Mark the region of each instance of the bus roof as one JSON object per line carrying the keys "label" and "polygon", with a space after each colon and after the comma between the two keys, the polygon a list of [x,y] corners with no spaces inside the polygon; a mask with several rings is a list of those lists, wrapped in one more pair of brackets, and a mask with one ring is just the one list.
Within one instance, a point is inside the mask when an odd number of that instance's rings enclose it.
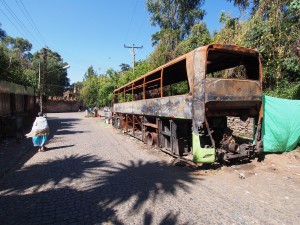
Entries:
{"label": "bus roof", "polygon": [[199,47],[190,52],[178,57],[163,65],[147,73],[140,77],[139,77],[132,81],[114,90],[114,93],[118,92],[123,89],[132,84],[143,79],[148,76],[162,70],[163,69],[175,64],[189,57],[189,56],[194,54],[194,52],[199,51],[217,50],[221,51],[230,52],[236,52],[255,57],[258,57],[259,55],[258,51],[240,46],[236,45],[232,45],[214,44],[210,44],[208,45]]}

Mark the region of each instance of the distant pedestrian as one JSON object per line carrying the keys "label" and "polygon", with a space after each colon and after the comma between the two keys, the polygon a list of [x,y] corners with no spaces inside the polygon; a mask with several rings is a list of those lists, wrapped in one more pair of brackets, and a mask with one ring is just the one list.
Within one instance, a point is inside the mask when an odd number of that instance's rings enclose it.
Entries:
{"label": "distant pedestrian", "polygon": [[27,137],[32,137],[33,144],[34,146],[38,146],[38,151],[41,152],[45,151],[45,145],[48,140],[48,136],[50,131],[49,128],[47,121],[47,120],[43,115],[43,113],[39,112],[33,124],[32,129],[30,133],[26,134]]}

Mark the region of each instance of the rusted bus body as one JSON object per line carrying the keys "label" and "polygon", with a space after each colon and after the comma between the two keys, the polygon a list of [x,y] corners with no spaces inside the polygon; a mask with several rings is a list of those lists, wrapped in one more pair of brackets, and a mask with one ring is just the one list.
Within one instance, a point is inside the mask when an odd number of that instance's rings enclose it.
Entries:
{"label": "rusted bus body", "polygon": [[1,81],[0,84],[0,137],[7,136],[15,136],[18,132],[21,133],[22,128],[27,125],[32,124],[32,120],[35,116],[36,105],[35,100],[34,89],[30,87],[25,87],[17,84],[11,83],[5,81]]}
{"label": "rusted bus body", "polygon": [[[260,147],[261,102],[262,98],[262,71],[259,53],[254,50],[232,45],[218,45],[214,44],[201,47],[170,62],[119,88],[114,91],[113,125],[151,145],[156,145],[172,154],[184,157],[192,154],[194,162],[211,163],[219,159],[224,160],[249,157]],[[227,116],[236,116],[242,119],[255,118],[257,131],[255,146],[248,140],[236,140],[227,126]],[[184,91],[177,93],[172,92],[175,84],[178,90],[183,89]],[[224,75],[228,77],[223,79]]]}

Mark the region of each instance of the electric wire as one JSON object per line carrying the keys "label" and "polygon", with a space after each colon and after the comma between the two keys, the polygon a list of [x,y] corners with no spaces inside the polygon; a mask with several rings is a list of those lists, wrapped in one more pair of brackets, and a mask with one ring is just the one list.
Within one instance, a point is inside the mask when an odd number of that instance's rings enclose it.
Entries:
{"label": "electric wire", "polygon": [[32,34],[26,27],[18,17],[9,6],[5,1],[6,0],[1,0],[2,3],[8,12],[17,23],[21,29],[25,32],[28,39],[29,41],[31,38],[31,43],[34,39],[35,43],[39,46],[43,46],[40,43]]}
{"label": "electric wire", "polygon": [[[27,9],[23,3],[22,0],[20,0],[20,2],[22,6],[22,7],[19,6],[21,5],[19,5],[17,0],[16,1],[20,8],[22,10],[21,8],[23,8],[25,12],[24,16],[25,15],[26,18],[33,27],[36,30],[40,37],[43,42],[44,42],[45,46],[47,46],[46,42],[44,38],[36,25],[34,21],[30,15]],[[28,16],[28,18],[27,18],[25,14],[27,14]],[[28,19],[29,17],[29,21]]]}
{"label": "electric wire", "polygon": [[142,22],[139,27],[137,31],[136,39],[138,40],[140,36],[143,25],[144,26],[146,19],[143,19]]}
{"label": "electric wire", "polygon": [[10,22],[18,31],[22,36],[26,36],[27,35],[23,35],[25,34],[20,30],[19,29],[14,23],[13,21],[12,23],[12,19],[11,21],[10,19],[2,9],[0,7],[0,10],[8,20],[9,21],[10,21]]}
{"label": "electric wire", "polygon": [[128,29],[127,30],[124,43],[127,41],[127,36],[128,38],[129,31],[131,28],[132,23],[134,15],[135,15],[136,8],[139,1],[140,0],[136,0],[136,1],[133,12],[131,18]]}

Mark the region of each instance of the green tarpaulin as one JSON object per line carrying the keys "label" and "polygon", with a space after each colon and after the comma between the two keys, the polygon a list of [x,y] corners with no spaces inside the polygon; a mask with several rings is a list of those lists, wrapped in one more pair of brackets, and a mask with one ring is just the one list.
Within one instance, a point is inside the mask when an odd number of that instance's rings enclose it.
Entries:
{"label": "green tarpaulin", "polygon": [[263,120],[263,152],[284,152],[293,150],[297,145],[300,141],[300,100],[291,100],[276,98],[268,96],[263,96],[263,107],[264,111]]}

